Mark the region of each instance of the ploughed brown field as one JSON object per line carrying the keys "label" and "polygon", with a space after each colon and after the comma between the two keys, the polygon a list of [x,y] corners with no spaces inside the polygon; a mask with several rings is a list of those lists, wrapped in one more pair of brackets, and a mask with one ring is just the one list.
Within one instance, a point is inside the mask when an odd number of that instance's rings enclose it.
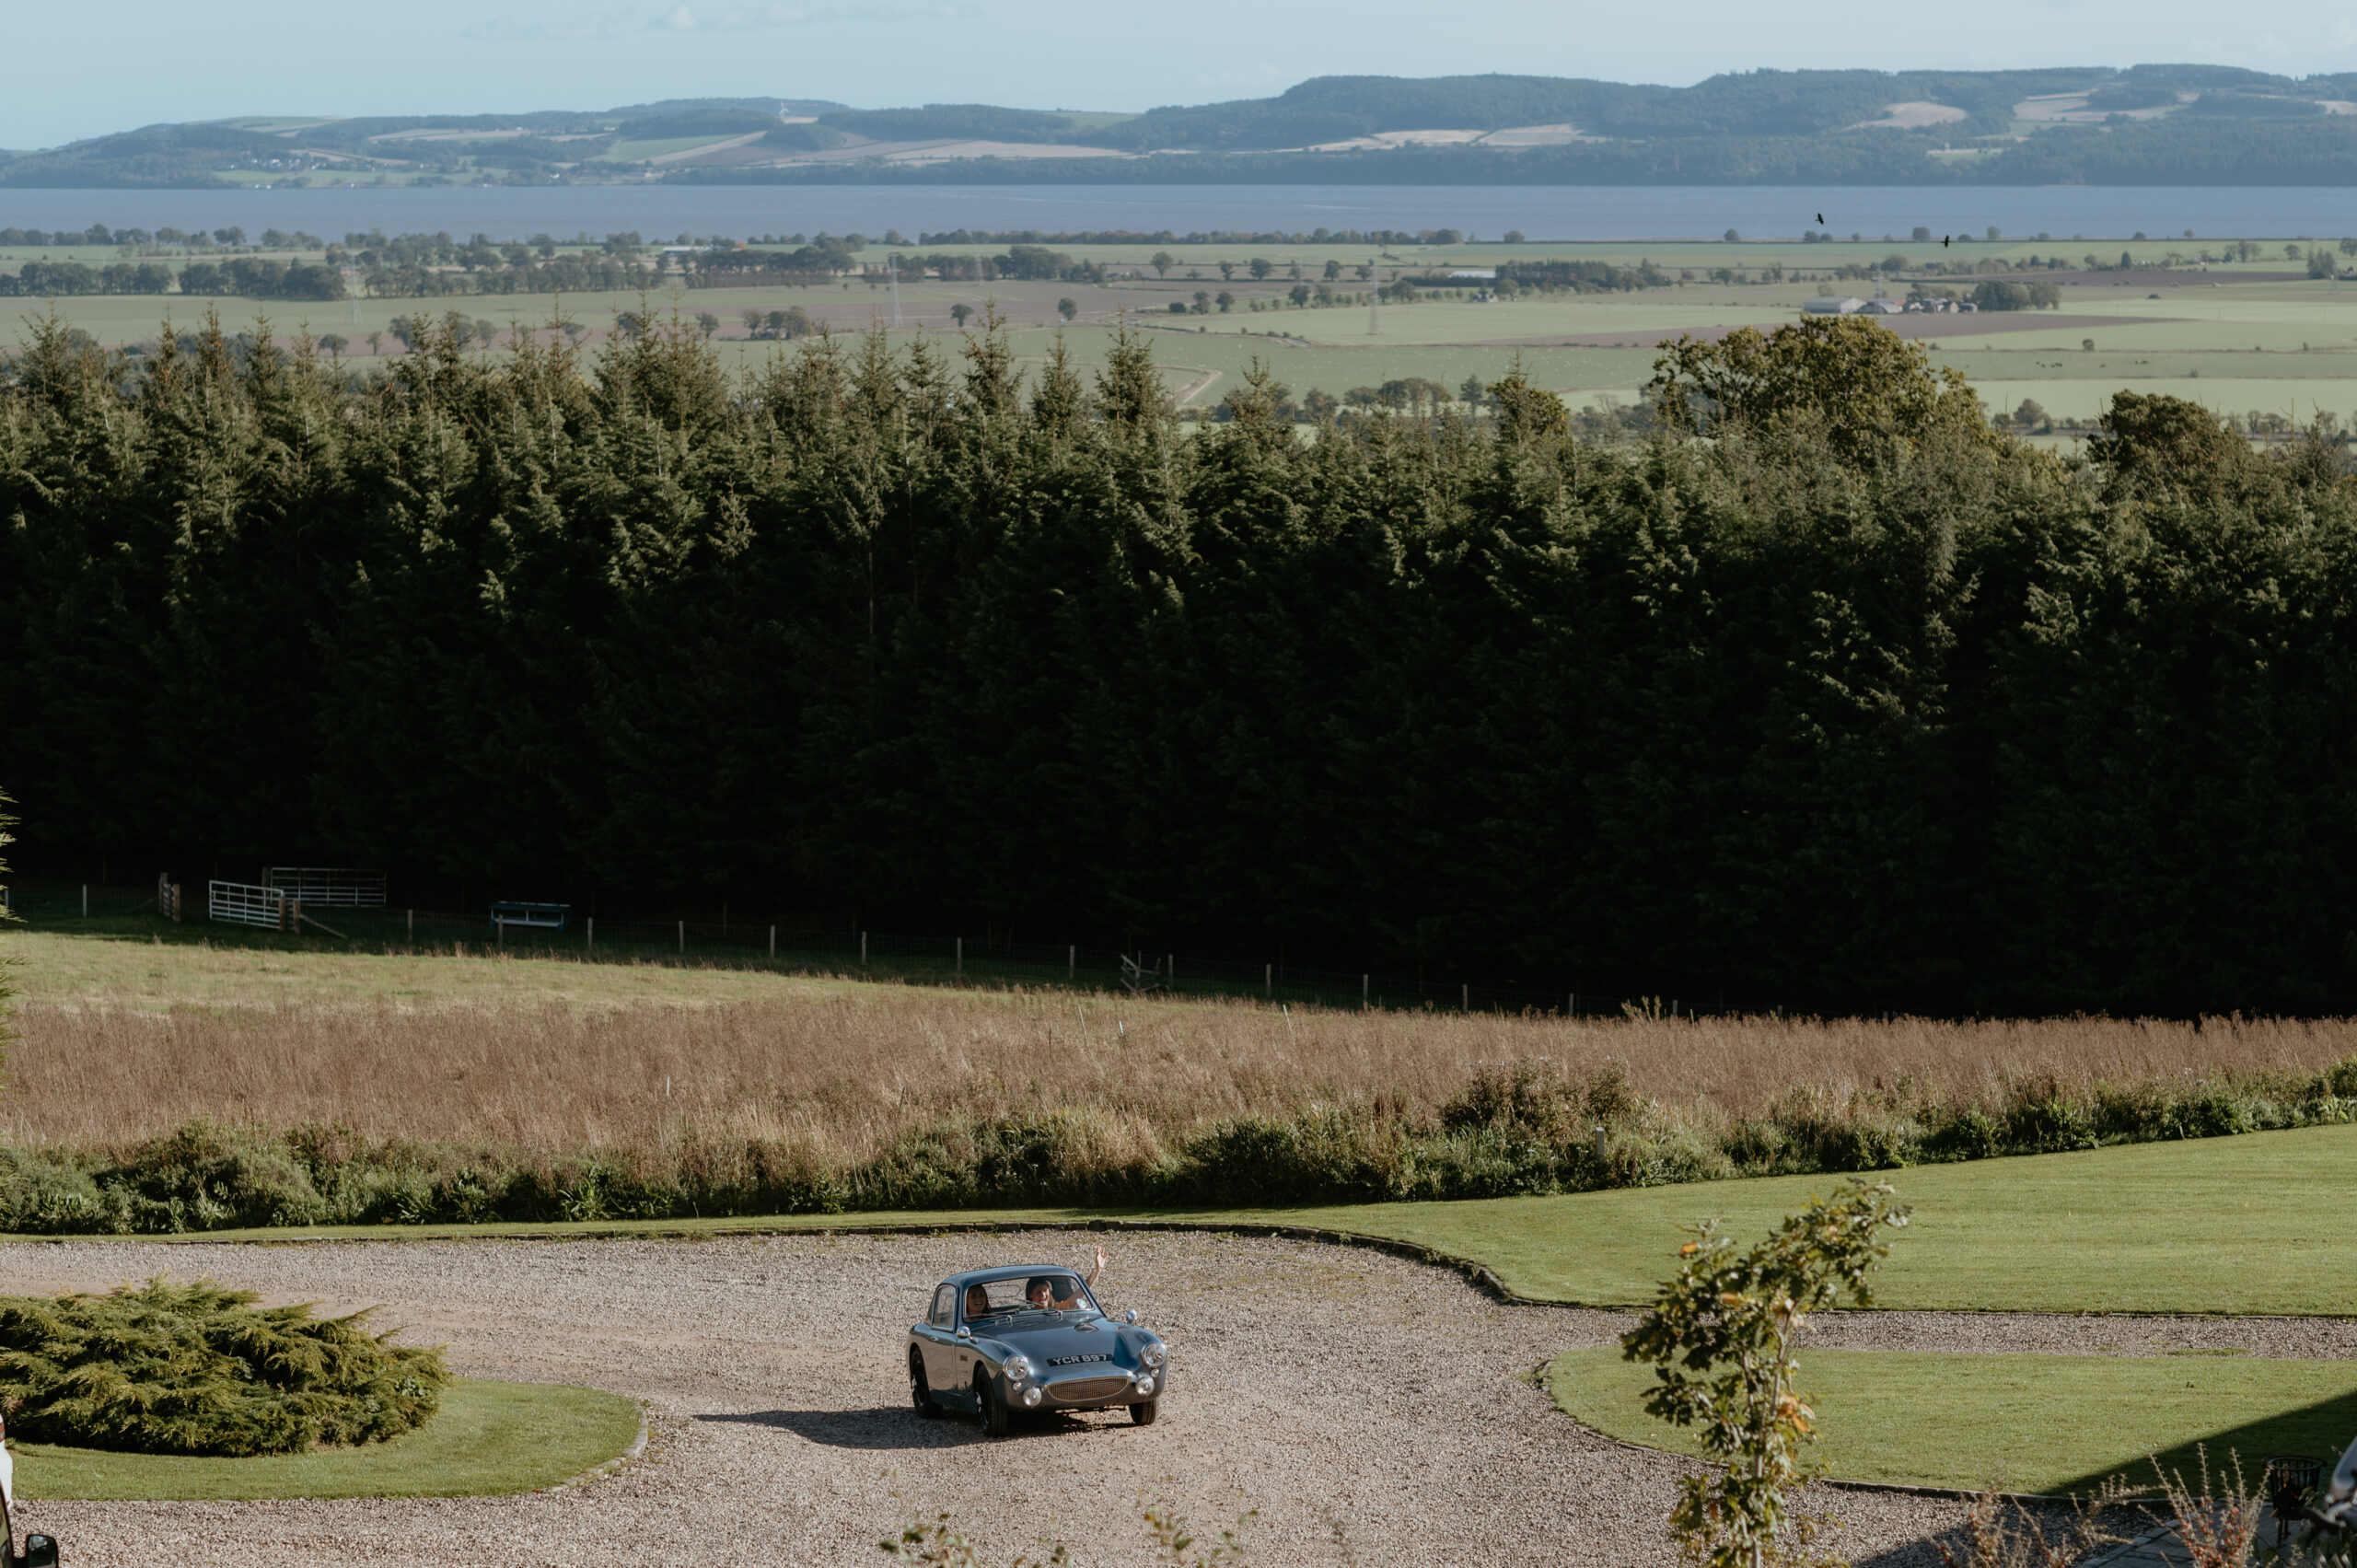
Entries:
{"label": "ploughed brown field", "polygon": [[[2011,1022],[1518,1017],[1480,1014],[1284,1010],[1246,1002],[1141,1002],[1113,995],[957,991],[713,972],[677,970],[517,961],[478,964],[495,982],[399,996],[351,986],[231,985],[111,998],[100,983],[36,986],[17,1014],[0,1107],[0,1137],[18,1146],[93,1147],[152,1135],[199,1117],[273,1126],[341,1122],[371,1138],[480,1141],[547,1153],[663,1143],[679,1136],[790,1138],[857,1158],[906,1130],[945,1118],[1088,1107],[1102,1136],[1141,1150],[1238,1113],[1283,1114],[1310,1103],[1356,1102],[1393,1116],[1430,1117],[1481,1066],[1544,1057],[1583,1078],[1615,1062],[1673,1117],[1705,1122],[1752,1113],[1803,1085],[1845,1098],[1853,1088],[1969,1100],[2026,1076],[2152,1083],[2258,1069],[2313,1071],[2356,1048],[2347,1021],[2059,1019]],[[535,984],[569,976],[616,982],[605,993]],[[630,989],[634,973],[662,983]]]}

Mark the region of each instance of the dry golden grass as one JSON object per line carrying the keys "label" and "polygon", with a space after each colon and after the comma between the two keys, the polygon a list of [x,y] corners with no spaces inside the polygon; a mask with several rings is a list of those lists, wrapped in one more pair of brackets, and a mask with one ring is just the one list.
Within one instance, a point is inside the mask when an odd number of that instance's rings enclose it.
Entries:
{"label": "dry golden grass", "polygon": [[1153,1003],[1059,993],[970,993],[831,981],[759,1000],[528,1000],[493,987],[470,1001],[390,998],[227,1005],[113,1006],[89,995],[22,1006],[0,1107],[0,1139],[17,1144],[88,1147],[148,1136],[199,1116],[275,1126],[341,1121],[373,1138],[477,1141],[545,1152],[668,1144],[681,1133],[793,1139],[858,1159],[900,1131],[956,1113],[986,1117],[1066,1106],[1093,1107],[1114,1141],[1164,1142],[1224,1117],[1341,1099],[1418,1116],[1436,1110],[1479,1066],[1543,1057],[1581,1076],[1619,1061],[1641,1091],[1701,1120],[1754,1111],[1799,1085],[1833,1093],[1910,1086],[1944,1098],[1974,1098],[2008,1076],[2048,1073],[2068,1082],[2172,1080],[2256,1069],[2314,1070],[2357,1048],[2347,1022],[2060,1020],[2010,1023],[1517,1018],[1481,1015],[1283,1011],[1247,1003]]}

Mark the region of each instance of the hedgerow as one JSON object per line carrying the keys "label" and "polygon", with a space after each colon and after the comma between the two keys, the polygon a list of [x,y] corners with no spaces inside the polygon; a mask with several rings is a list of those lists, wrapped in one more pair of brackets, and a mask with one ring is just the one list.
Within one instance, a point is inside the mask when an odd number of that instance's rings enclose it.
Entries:
{"label": "hedgerow", "polygon": [[2349,1122],[2357,1113],[2357,1055],[2318,1072],[2247,1071],[2187,1080],[2066,1084],[2046,1075],[2017,1078],[1978,1098],[1945,1098],[1906,1084],[1839,1095],[1798,1086],[1754,1116],[1721,1117],[1706,1104],[1676,1107],[1636,1093],[1618,1066],[1578,1079],[1540,1060],[1480,1069],[1431,1118],[1356,1102],[1300,1105],[1289,1114],[1232,1117],[1170,1142],[1107,1110],[1077,1106],[1012,1117],[945,1117],[853,1160],[795,1141],[681,1135],[661,1144],[590,1148],[562,1155],[485,1145],[368,1140],[343,1127],[265,1128],[200,1121],[117,1150],[0,1151],[0,1231],[27,1234],[173,1233],[261,1226],[584,1221],[1040,1205],[1233,1205],[1465,1199],[1658,1185],[1748,1176],[1857,1171]]}

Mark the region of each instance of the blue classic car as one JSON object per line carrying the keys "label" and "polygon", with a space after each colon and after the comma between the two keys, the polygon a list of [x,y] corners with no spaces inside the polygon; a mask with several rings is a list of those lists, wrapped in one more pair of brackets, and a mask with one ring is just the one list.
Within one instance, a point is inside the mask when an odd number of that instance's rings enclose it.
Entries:
{"label": "blue classic car", "polygon": [[1117,1320],[1102,1312],[1081,1278],[1066,1268],[1029,1264],[950,1275],[935,1288],[925,1318],[911,1327],[907,1353],[912,1403],[919,1416],[935,1419],[949,1409],[977,1413],[990,1436],[1003,1435],[1017,1411],[1100,1410],[1123,1405],[1139,1426],[1154,1423],[1167,1377],[1167,1347],[1157,1335],[1140,1327],[1134,1308]]}

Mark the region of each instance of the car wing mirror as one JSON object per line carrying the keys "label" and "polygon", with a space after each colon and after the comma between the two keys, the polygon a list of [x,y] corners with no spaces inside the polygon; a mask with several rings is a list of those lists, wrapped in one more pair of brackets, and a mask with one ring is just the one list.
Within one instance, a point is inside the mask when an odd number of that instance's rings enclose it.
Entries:
{"label": "car wing mirror", "polygon": [[27,1568],[57,1568],[59,1558],[57,1543],[52,1539],[43,1534],[34,1533],[27,1536],[24,1552],[14,1555],[14,1561],[22,1564]]}
{"label": "car wing mirror", "polygon": [[957,1330],[957,1337],[961,1340],[970,1342],[973,1337],[971,1329],[968,1326],[960,1326]]}
{"label": "car wing mirror", "polygon": [[1139,1310],[1133,1307],[1127,1310],[1124,1315],[1124,1321],[1131,1325],[1137,1325],[1141,1320],[1141,1316]]}

